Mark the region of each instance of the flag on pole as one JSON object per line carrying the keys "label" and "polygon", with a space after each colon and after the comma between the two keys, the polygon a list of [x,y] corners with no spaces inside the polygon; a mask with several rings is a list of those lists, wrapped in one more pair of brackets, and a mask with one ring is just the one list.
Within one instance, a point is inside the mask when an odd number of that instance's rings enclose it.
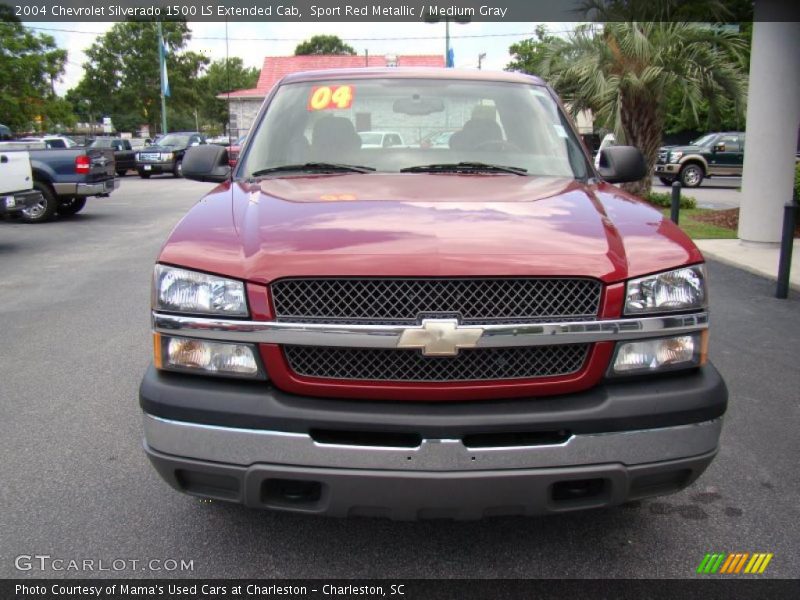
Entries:
{"label": "flag on pole", "polygon": [[170,97],[170,91],[167,72],[166,59],[168,51],[162,35],[159,40],[159,45],[160,70],[161,78],[161,92],[166,97]]}

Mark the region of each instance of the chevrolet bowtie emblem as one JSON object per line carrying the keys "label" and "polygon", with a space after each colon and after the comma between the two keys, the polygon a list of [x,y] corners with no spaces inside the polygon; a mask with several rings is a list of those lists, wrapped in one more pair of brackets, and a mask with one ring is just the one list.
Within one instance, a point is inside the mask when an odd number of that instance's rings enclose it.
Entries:
{"label": "chevrolet bowtie emblem", "polygon": [[483,329],[479,327],[459,327],[458,321],[454,319],[423,319],[421,327],[405,329],[399,339],[396,347],[405,349],[420,348],[425,356],[456,356],[460,348],[475,348],[483,333]]}

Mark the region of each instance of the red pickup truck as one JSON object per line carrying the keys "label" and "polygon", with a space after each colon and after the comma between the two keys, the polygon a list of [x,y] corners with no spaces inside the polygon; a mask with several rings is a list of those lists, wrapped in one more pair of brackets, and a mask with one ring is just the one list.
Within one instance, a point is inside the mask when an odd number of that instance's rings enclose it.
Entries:
{"label": "red pickup truck", "polygon": [[[716,455],[728,395],[723,380],[708,359],[708,291],[703,256],[685,234],[659,212],[611,184],[646,176],[644,158],[634,147],[608,147],[595,170],[553,91],[538,78],[520,74],[433,69],[363,69],[295,73],[284,78],[269,94],[233,171],[225,148],[211,145],[189,149],[182,165],[186,178],[220,183],[174,229],[158,257],[153,284],[153,362],[139,387],[147,455],[162,477],[176,489],[194,495],[272,509],[341,516],[368,515],[405,519],[549,513],[612,505],[683,489],[700,475]],[[379,128],[402,132],[406,146],[364,148],[357,132]],[[445,145],[433,147],[419,142],[441,130],[455,130]]]}

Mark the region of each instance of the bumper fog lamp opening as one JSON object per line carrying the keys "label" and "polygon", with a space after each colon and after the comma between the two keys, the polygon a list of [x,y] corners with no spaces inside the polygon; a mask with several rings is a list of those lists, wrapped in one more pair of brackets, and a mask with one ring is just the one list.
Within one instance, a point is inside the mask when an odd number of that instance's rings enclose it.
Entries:
{"label": "bumper fog lamp opening", "polygon": [[154,363],[161,369],[212,375],[229,376],[264,379],[264,375],[260,367],[253,347],[249,345],[221,342],[215,342],[192,338],[166,336],[157,334],[154,345],[156,352]]}
{"label": "bumper fog lamp opening", "polygon": [[706,342],[707,332],[672,337],[619,343],[615,355],[610,374],[617,375],[639,374],[650,372],[659,372],[696,367],[704,363],[706,352]]}

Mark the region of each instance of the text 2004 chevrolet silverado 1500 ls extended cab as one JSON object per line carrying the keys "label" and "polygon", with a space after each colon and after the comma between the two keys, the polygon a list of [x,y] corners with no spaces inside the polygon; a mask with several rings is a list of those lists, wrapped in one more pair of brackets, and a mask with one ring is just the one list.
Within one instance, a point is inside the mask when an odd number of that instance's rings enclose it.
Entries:
{"label": "text 2004 chevrolet silverado 1500 ls extended cab", "polygon": [[[190,494],[282,510],[334,515],[382,515],[399,519],[545,513],[603,506],[678,490],[695,481],[715,456],[727,400],[726,386],[707,358],[708,326],[706,274],[702,255],[684,233],[657,211],[610,184],[646,176],[642,155],[633,147],[609,147],[595,172],[554,94],[540,79],[516,74],[449,70],[359,69],[296,74],[285,77],[265,101],[233,174],[224,147],[190,148],[182,166],[187,177],[222,183],[189,211],[164,244],[155,269],[153,297],[154,362],[140,385],[146,451],[156,469],[173,487]],[[370,119],[407,136],[410,148],[363,148],[354,124],[369,128]],[[456,126],[447,147],[423,148],[413,137]]]}

